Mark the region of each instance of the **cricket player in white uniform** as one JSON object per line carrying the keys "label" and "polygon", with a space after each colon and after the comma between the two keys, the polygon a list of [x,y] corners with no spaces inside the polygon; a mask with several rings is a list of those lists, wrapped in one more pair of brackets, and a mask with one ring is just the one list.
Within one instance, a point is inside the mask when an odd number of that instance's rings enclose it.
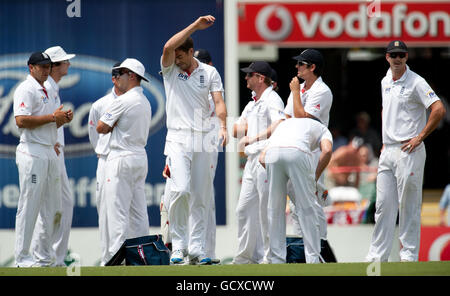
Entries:
{"label": "cricket player in white uniform", "polygon": [[[57,128],[68,122],[73,117],[72,110],[62,111],[63,106],[58,106],[55,98],[50,97],[44,85],[50,72],[51,61],[47,53],[35,52],[30,57],[27,63],[30,73],[27,77],[17,88],[14,93],[14,112],[15,120],[20,132],[20,141],[16,153],[16,163],[18,167],[20,192],[16,217],[15,261],[17,267],[44,266],[49,266],[53,264],[52,247],[56,233],[60,227],[61,213],[61,200],[60,167],[54,147],[57,141]],[[30,252],[30,246],[38,215],[40,215],[43,223],[42,232],[39,236],[38,242],[40,249],[38,256],[34,258]]]}
{"label": "cricket player in white uniform", "polygon": [[[285,216],[287,185],[289,179],[296,194],[292,200],[295,205],[295,210],[299,219],[300,226],[303,231],[303,239],[305,247],[305,257],[307,263],[320,263],[320,242],[319,219],[317,211],[318,201],[315,194],[317,187],[317,181],[331,158],[332,150],[332,136],[328,129],[316,119],[306,118],[291,118],[280,123],[270,138],[267,147],[258,159],[266,166],[269,183],[269,201],[268,205],[270,250],[269,248],[268,263],[286,263],[286,221]],[[314,159],[313,153],[317,149],[321,150],[318,164]]]}
{"label": "cricket player in white uniform", "polygon": [[212,196],[199,189],[203,186],[204,180],[211,178],[210,162],[205,160],[208,156],[206,137],[211,128],[209,124],[210,113],[208,95],[211,94],[215,104],[215,110],[220,122],[219,138],[223,146],[227,144],[226,116],[226,107],[222,96],[223,88],[220,76],[215,68],[200,62],[194,56],[193,41],[189,36],[198,30],[202,30],[212,26],[215,20],[213,16],[201,16],[193,23],[170,38],[164,46],[161,65],[166,95],[167,133],[165,148],[166,162],[170,177],[167,180],[166,189],[170,191],[165,193],[168,205],[169,227],[173,251],[171,257],[171,264],[183,264],[185,257],[189,255],[189,262],[197,264],[211,264],[211,258],[207,257],[205,249],[206,226]]}
{"label": "cricket player in white uniform", "polygon": [[[120,73],[119,69],[112,69],[112,81],[114,86],[109,93],[96,101],[92,105],[89,113],[88,124],[89,140],[98,158],[96,174],[97,187],[96,188],[96,200],[100,238],[101,254],[102,252],[101,263],[102,267],[107,263],[106,259],[108,254],[107,247],[109,243],[107,227],[106,206],[105,202],[102,200],[105,180],[105,165],[107,157],[110,151],[109,145],[111,133],[103,134],[99,134],[96,129],[98,121],[116,98],[123,93],[117,88],[117,78]],[[121,63],[117,63],[112,67],[117,67]]]}
{"label": "cricket player in white uniform", "polygon": [[254,264],[266,262],[269,250],[269,240],[267,211],[268,193],[268,184],[266,171],[258,161],[259,154],[264,148],[267,142],[266,138],[257,139],[249,145],[247,140],[265,131],[274,123],[285,119],[284,112],[284,104],[278,94],[273,90],[271,81],[272,69],[268,63],[261,61],[257,61],[240,70],[246,73],[247,88],[251,89],[254,93],[252,100],[247,104],[233,129],[233,137],[241,138],[239,147],[246,145],[244,151],[247,156],[247,161],[243,173],[241,190],[236,211],[238,220],[238,251],[232,263],[237,264]]}
{"label": "cricket player in white uniform", "polygon": [[[65,164],[64,149],[65,144],[64,137],[64,126],[57,129],[58,135],[57,142],[54,148],[57,154],[60,167],[61,177],[61,187],[62,209],[61,225],[56,235],[55,241],[52,247],[54,252],[54,265],[59,266],[66,266],[64,260],[67,254],[70,231],[72,223],[73,211],[73,196],[69,182]],[[57,106],[61,105],[61,100],[59,94],[59,87],[58,83],[63,76],[67,75],[70,64],[69,60],[75,57],[75,54],[68,54],[59,46],[55,46],[47,49],[44,53],[48,54],[52,62],[50,74],[44,85],[48,92],[50,98],[54,98],[57,103]],[[42,233],[43,223],[39,215],[33,239],[32,248],[34,253],[39,253],[40,247],[38,243],[38,236]]]}
{"label": "cricket player in white uniform", "polygon": [[[400,257],[401,261],[418,261],[420,238],[422,191],[426,153],[423,141],[437,126],[446,113],[444,106],[429,85],[421,76],[410,70],[406,64],[408,57],[408,50],[406,44],[399,40],[394,40],[387,45],[386,58],[390,66],[385,77],[381,80],[382,102],[382,134],[383,148],[379,160],[377,180],[377,194],[375,220],[375,227],[366,261],[387,261],[391,251],[396,223],[397,213],[399,214],[399,239],[401,244]],[[430,114],[427,121],[426,112],[428,108]]]}
{"label": "cricket player in white uniform", "polygon": [[[329,114],[332,104],[333,97],[330,89],[323,81],[321,76],[323,71],[324,63],[323,57],[321,53],[314,49],[306,49],[299,55],[293,58],[298,61],[296,67],[298,71],[297,76],[293,78],[290,84],[291,92],[285,110],[286,117],[305,118],[316,118],[327,127],[329,123]],[[321,231],[321,238],[327,240],[327,223],[325,214],[322,207],[326,205],[325,199],[327,194],[325,191],[323,174],[319,181],[317,196],[321,207],[317,208],[320,219]],[[292,209],[292,214],[294,225],[294,232],[302,237],[302,232],[295,209]],[[288,184],[288,195],[293,198],[296,193],[289,182]],[[316,163],[319,161],[320,150],[318,149],[313,153]],[[298,77],[305,81],[301,84],[299,82]],[[296,207],[291,202],[290,207]]]}
{"label": "cricket player in white uniform", "polygon": [[[217,259],[215,251],[216,245],[216,216],[215,199],[214,180],[217,167],[220,142],[218,137],[220,129],[220,121],[216,115],[214,101],[210,93],[208,96],[209,104],[210,123],[211,130],[206,137],[209,145],[206,150],[211,150],[210,155],[210,162],[211,177],[209,180],[205,180],[205,187],[204,185],[205,194],[211,195],[210,210],[207,210],[208,220],[207,224],[205,253],[207,257],[211,258],[212,264],[216,264],[220,263],[220,259]],[[208,51],[204,49],[198,49],[194,52],[194,56],[201,62],[213,66],[213,63],[210,55]]]}
{"label": "cricket player in white uniform", "polygon": [[145,77],[145,69],[141,62],[133,58],[128,58],[115,68],[121,70],[117,79],[117,87],[124,94],[114,99],[98,122],[97,132],[104,134],[111,132],[110,149],[105,166],[105,180],[102,201],[106,205],[107,229],[109,242],[108,247],[108,253],[105,259],[107,261],[113,257],[126,239],[148,235],[149,231],[149,223],[145,190],[145,182],[148,170],[147,154],[145,148],[148,138],[151,119],[151,107],[149,101],[143,93],[143,89],[140,85],[142,79],[148,81]]}

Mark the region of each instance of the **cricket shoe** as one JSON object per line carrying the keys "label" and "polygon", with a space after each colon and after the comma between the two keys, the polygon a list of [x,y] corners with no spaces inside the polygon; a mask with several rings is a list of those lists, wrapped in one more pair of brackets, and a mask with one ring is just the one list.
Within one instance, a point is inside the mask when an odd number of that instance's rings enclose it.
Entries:
{"label": "cricket shoe", "polygon": [[172,253],[170,260],[170,263],[176,265],[180,265],[184,264],[184,259],[187,255],[187,254],[186,250],[182,249],[178,249],[173,252]]}
{"label": "cricket shoe", "polygon": [[190,258],[189,263],[191,265],[211,265],[212,263],[212,262],[211,258],[207,257],[193,257],[195,258]]}

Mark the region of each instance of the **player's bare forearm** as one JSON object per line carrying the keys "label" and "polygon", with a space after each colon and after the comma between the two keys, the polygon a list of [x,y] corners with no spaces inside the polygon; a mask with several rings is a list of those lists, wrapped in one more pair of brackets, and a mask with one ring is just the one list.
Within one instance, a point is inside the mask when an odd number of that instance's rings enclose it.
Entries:
{"label": "player's bare forearm", "polygon": [[436,129],[440,122],[445,116],[446,115],[446,111],[445,107],[441,101],[435,101],[430,107],[431,111],[426,125],[422,132],[419,135],[421,141],[423,141],[430,133]]}
{"label": "player's bare forearm", "polygon": [[99,120],[96,129],[99,134],[106,134],[112,131],[112,127],[111,127],[105,123],[103,121]]}
{"label": "player's bare forearm", "polygon": [[216,109],[215,107],[216,114],[220,122],[220,127],[219,136],[222,140],[222,146],[225,146],[228,142],[228,137],[227,126],[226,122],[227,114],[226,106],[223,100],[224,99],[220,100],[216,103]]}
{"label": "player's bare forearm", "polygon": [[436,129],[439,123],[444,117],[446,113],[445,107],[441,101],[435,101],[430,107],[431,111],[427,122],[425,127],[419,134],[419,135],[409,140],[404,142],[402,146],[402,150],[405,151],[412,152],[422,142]]}
{"label": "player's bare forearm", "polygon": [[175,49],[182,45],[190,35],[191,35],[196,31],[205,29],[213,25],[215,19],[212,15],[205,16],[199,17],[196,21],[192,23],[181,31],[172,36],[166,43],[163,49],[163,53],[162,62],[163,66],[167,67],[173,64],[175,60]]}
{"label": "player's bare forearm", "polygon": [[323,140],[320,145],[321,151],[318,164],[316,170],[316,174],[315,176],[317,181],[329,163],[331,159],[332,153],[332,144],[331,142],[327,140]]}
{"label": "player's bare forearm", "polygon": [[280,119],[280,120],[274,122],[265,130],[256,136],[249,139],[249,143],[247,144],[252,144],[259,141],[263,140],[268,139],[275,130],[277,127],[284,119]]}
{"label": "player's bare forearm", "polygon": [[232,136],[235,138],[240,139],[245,136],[246,136],[248,127],[247,121],[240,123],[235,123],[233,126],[233,131]]}
{"label": "player's bare forearm", "polygon": [[15,117],[16,123],[19,128],[22,128],[33,129],[48,123],[55,122],[54,117],[51,113],[46,115],[35,116],[29,115],[23,115],[17,116]]}

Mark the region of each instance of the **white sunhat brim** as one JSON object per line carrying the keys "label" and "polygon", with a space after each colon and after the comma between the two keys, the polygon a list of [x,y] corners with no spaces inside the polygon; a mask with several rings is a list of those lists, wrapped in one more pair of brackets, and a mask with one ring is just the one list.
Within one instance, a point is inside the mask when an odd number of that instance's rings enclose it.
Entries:
{"label": "white sunhat brim", "polygon": [[66,55],[58,57],[51,59],[53,63],[54,62],[59,62],[72,59],[73,58],[77,55],[74,54],[66,54]]}
{"label": "white sunhat brim", "polygon": [[138,73],[136,69],[132,69],[129,67],[125,65],[125,66],[120,65],[116,67],[111,68],[114,70],[122,68],[125,68],[131,71],[139,76],[144,80],[148,82],[150,81],[143,75],[145,74],[142,74]]}

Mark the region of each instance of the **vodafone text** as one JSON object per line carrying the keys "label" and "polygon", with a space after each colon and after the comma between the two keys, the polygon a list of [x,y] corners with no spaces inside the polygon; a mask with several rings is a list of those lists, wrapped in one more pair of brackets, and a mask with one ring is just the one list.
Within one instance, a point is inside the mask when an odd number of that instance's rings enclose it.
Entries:
{"label": "vodafone text", "polygon": [[176,282],[176,291],[201,291],[205,294],[210,291],[218,289],[222,291],[272,291],[274,288],[274,281],[257,281],[259,280],[251,281],[250,280],[244,281],[238,281],[234,280],[230,281],[221,281],[217,284],[212,284],[208,282],[191,282],[184,280],[181,282]]}

